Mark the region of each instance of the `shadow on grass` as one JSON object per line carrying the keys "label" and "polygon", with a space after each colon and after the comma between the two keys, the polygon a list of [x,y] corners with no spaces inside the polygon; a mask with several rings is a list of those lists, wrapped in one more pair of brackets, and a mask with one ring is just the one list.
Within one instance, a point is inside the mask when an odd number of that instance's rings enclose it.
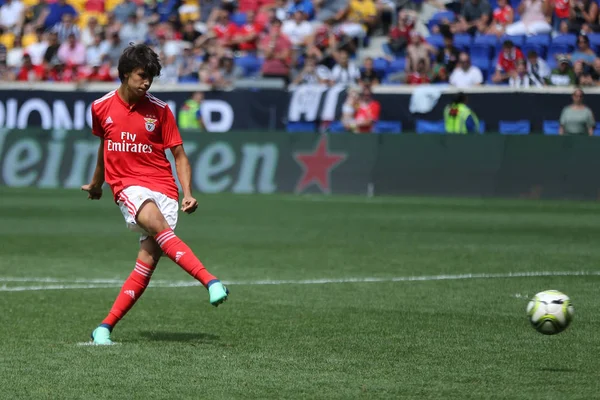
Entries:
{"label": "shadow on grass", "polygon": [[540,368],[540,371],[549,372],[562,372],[560,373],[569,372],[577,372],[577,370],[572,368],[559,368],[543,367],[545,368]]}
{"label": "shadow on grass", "polygon": [[219,336],[211,334],[196,332],[176,332],[154,331],[144,331],[139,334],[148,340],[154,341],[177,342],[202,342],[206,343],[215,341],[219,340]]}

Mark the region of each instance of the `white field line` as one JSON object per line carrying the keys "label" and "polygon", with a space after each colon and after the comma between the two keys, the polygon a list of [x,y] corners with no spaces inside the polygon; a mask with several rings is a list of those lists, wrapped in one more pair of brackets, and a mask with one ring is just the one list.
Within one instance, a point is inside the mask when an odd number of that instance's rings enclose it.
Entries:
{"label": "white field line", "polygon": [[[388,277],[370,277],[292,280],[265,280],[243,281],[222,281],[227,285],[246,285],[250,286],[261,285],[303,285],[326,284],[361,283],[410,282],[453,280],[488,279],[494,279],[542,277],[577,276],[600,276],[600,271],[542,271],[538,272],[485,273],[437,275]],[[41,277],[23,278],[0,277],[0,282],[8,283],[39,283],[36,285],[22,286],[9,286],[5,284],[0,286],[0,292],[38,291],[49,290],[84,289],[109,288],[120,288],[124,280],[116,279],[62,279]],[[199,286],[199,282],[191,281],[178,281],[156,280],[150,283],[150,287],[173,288]]]}

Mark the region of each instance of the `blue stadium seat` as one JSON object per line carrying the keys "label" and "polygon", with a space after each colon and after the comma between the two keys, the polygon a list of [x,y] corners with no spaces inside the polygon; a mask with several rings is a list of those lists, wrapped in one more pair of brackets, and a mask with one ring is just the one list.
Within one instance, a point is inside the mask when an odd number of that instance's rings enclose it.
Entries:
{"label": "blue stadium seat", "polygon": [[199,80],[198,76],[190,76],[186,77],[180,77],[178,80],[179,83],[198,83],[199,81]]}
{"label": "blue stadium seat", "polygon": [[499,49],[501,48],[504,41],[508,40],[512,41],[514,45],[520,48],[521,47],[525,44],[525,36],[511,36],[505,35],[500,38],[496,47]]}
{"label": "blue stadium seat", "polygon": [[558,62],[556,58],[548,56],[546,60],[546,61],[548,65],[551,70],[557,68],[558,66]]}
{"label": "blue stadium seat", "polygon": [[397,58],[392,61],[388,66],[387,73],[391,73],[400,72],[405,70],[406,60],[405,58]]}
{"label": "blue stadium seat", "polygon": [[550,36],[548,35],[534,35],[532,36],[528,36],[526,39],[525,43],[528,44],[533,44],[542,46],[547,47],[549,47],[551,42],[552,41]]}
{"label": "blue stadium seat", "polygon": [[426,38],[426,41],[434,47],[438,48],[442,48],[444,45],[444,40],[442,35],[438,34],[433,34],[435,35],[431,35]]}
{"label": "blue stadium seat", "polygon": [[380,58],[375,58],[373,61],[373,66],[374,70],[381,73],[385,73],[387,70],[389,66],[389,62],[387,59],[379,57]]}
{"label": "blue stadium seat", "polygon": [[559,54],[563,54],[570,53],[572,48],[572,47],[566,44],[562,44],[552,43],[548,50],[547,57],[548,61],[550,58],[554,58]]}
{"label": "blue stadium seat", "polygon": [[472,57],[471,61],[472,65],[477,66],[482,72],[487,71],[490,69],[490,64],[491,66],[490,60],[487,58]]}
{"label": "blue stadium seat", "polygon": [[499,130],[501,134],[524,135],[529,134],[531,129],[531,125],[529,120],[520,120],[518,121],[499,121]]}
{"label": "blue stadium seat", "polygon": [[566,45],[572,48],[575,47],[577,40],[577,36],[573,34],[564,34],[554,37],[552,40],[551,46],[558,45]]}
{"label": "blue stadium seat", "polygon": [[434,26],[439,25],[442,20],[446,19],[450,22],[455,22],[456,18],[454,13],[450,11],[442,11],[435,13],[428,22],[427,25],[430,30]]}
{"label": "blue stadium seat", "polygon": [[454,37],[454,44],[458,49],[463,50],[469,50],[473,42],[471,35],[467,34],[456,34]]}
{"label": "blue stadium seat", "polygon": [[594,136],[600,136],[600,121],[598,124],[597,122],[593,133]]}
{"label": "blue stadium seat", "polygon": [[292,133],[297,133],[301,132],[303,133],[312,132],[316,132],[316,123],[314,122],[309,122],[299,121],[297,122],[288,122],[286,126],[287,132]]}
{"label": "blue stadium seat", "polygon": [[546,135],[558,135],[559,133],[560,124],[559,121],[551,120],[544,120],[543,123],[543,133]]}
{"label": "blue stadium seat", "polygon": [[473,44],[487,45],[491,47],[493,47],[497,46],[498,40],[496,36],[494,35],[481,35],[475,37]]}
{"label": "blue stadium seat", "polygon": [[594,33],[587,35],[589,39],[591,47],[596,47],[600,46],[600,33]]}
{"label": "blue stadium seat", "polygon": [[394,55],[394,53],[390,47],[388,43],[383,43],[382,45],[382,49],[384,53],[385,54],[390,55]]}
{"label": "blue stadium seat", "polygon": [[377,133],[389,133],[398,134],[402,132],[402,125],[400,121],[377,121],[374,127],[374,132]]}
{"label": "blue stadium seat", "polygon": [[240,27],[244,25],[246,23],[247,19],[246,14],[244,13],[236,12],[231,15],[231,22],[232,22],[238,26]]}
{"label": "blue stadium seat", "polygon": [[491,55],[491,49],[492,49],[489,45],[483,44],[473,44],[470,49],[470,52],[471,58],[483,58],[490,59]]}
{"label": "blue stadium seat", "polygon": [[531,51],[535,51],[538,55],[540,58],[544,59],[546,58],[547,50],[546,52],[547,47],[538,44],[532,43],[526,43],[522,48],[523,53],[526,58],[527,54]]}
{"label": "blue stadium seat", "polygon": [[235,59],[235,63],[244,69],[246,75],[252,75],[257,73],[260,69],[262,65],[263,61],[259,58],[255,56],[244,56]]}
{"label": "blue stadium seat", "polygon": [[435,121],[417,120],[416,123],[416,132],[419,134],[445,134],[445,124],[443,120],[439,121]]}
{"label": "blue stadium seat", "polygon": [[328,128],[328,132],[333,133],[342,133],[346,132],[346,130],[341,122],[342,121],[337,120],[331,122]]}
{"label": "blue stadium seat", "polygon": [[480,128],[480,132],[478,133],[482,134],[485,133],[486,129],[486,126],[485,121],[481,120],[479,122]]}

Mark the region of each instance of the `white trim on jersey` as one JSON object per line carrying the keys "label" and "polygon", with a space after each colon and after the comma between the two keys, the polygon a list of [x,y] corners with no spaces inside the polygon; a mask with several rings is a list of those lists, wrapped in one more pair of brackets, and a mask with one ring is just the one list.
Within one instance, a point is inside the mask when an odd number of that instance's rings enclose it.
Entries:
{"label": "white trim on jersey", "polygon": [[167,105],[168,104],[148,93],[146,93],[146,96],[149,101],[161,107],[161,108],[165,108]]}
{"label": "white trim on jersey", "polygon": [[96,100],[93,104],[98,104],[112,97],[116,94],[116,90],[113,90],[102,97]]}

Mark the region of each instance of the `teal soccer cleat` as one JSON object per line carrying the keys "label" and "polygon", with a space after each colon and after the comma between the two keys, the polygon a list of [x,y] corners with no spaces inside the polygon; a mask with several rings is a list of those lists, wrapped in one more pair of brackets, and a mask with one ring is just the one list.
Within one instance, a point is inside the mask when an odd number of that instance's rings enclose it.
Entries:
{"label": "teal soccer cleat", "polygon": [[103,324],[98,327],[93,331],[91,335],[92,343],[95,345],[111,345],[115,343],[110,339],[111,330],[107,326]]}
{"label": "teal soccer cleat", "polygon": [[229,293],[229,290],[218,280],[214,280],[208,283],[208,288],[210,299],[211,304],[216,307],[226,301]]}

